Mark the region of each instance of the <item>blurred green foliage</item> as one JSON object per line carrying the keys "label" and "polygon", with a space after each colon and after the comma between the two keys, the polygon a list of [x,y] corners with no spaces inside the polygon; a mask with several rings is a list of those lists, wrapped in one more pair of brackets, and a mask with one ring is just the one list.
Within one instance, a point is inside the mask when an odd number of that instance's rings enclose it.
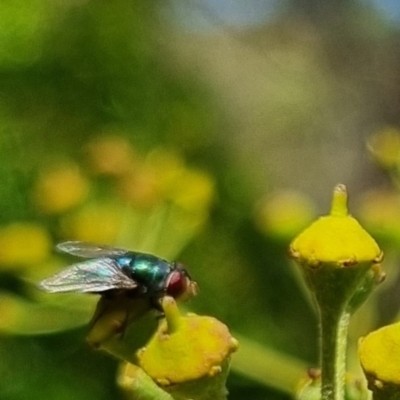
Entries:
{"label": "blurred green foliage", "polygon": [[[284,385],[293,381],[300,365],[317,365],[317,329],[313,309],[295,270],[286,258],[286,250],[292,236],[315,215],[314,204],[302,195],[283,192],[260,199],[265,189],[258,187],[256,178],[269,173],[252,170],[252,159],[243,163],[229,151],[232,122],[213,96],[214,87],[207,87],[193,71],[178,69],[164,44],[173,39],[170,22],[160,17],[159,2],[152,0],[82,0],[66,1],[34,0],[27,2],[6,0],[1,6],[0,56],[0,400],[51,399],[105,399],[122,397],[116,386],[117,361],[105,354],[90,350],[84,345],[85,326],[97,301],[95,297],[71,295],[50,296],[38,292],[34,283],[71,262],[51,252],[55,243],[67,239],[101,241],[183,260],[200,287],[200,295],[188,305],[194,311],[215,316],[244,337],[243,355],[228,381],[231,399],[287,399],[293,388]],[[321,32],[320,46],[327,46],[335,25],[323,24],[322,14],[345,15],[349,31],[341,32],[349,48],[358,48],[358,33],[365,36],[365,24],[352,26],[352,17],[367,15],[361,9],[341,1],[340,14],[334,7],[313,16],[301,2],[287,2],[288,12],[275,26],[276,47],[284,44],[280,28],[293,20],[292,11],[301,7],[311,22],[317,20],[322,23],[308,26]],[[346,86],[348,71],[377,56],[375,50],[385,39],[381,25],[369,14],[371,25],[376,23],[372,42],[362,41],[362,47],[370,49],[346,65],[343,47],[329,47],[331,59],[349,67],[338,74],[341,85]],[[315,129],[311,121],[324,119],[327,115],[314,107],[322,98],[310,91],[313,102],[297,101],[307,106],[277,129],[278,134],[300,115],[300,125],[305,129]],[[282,122],[293,107],[292,86],[287,85],[283,95],[277,82],[278,97],[266,100],[266,108],[272,105]],[[365,311],[363,328],[373,325],[379,319],[371,309]],[[278,384],[279,377],[269,374],[277,364],[290,375]],[[390,318],[399,308],[393,305]],[[336,107],[330,99],[326,108]],[[336,122],[334,112],[328,118]]]}

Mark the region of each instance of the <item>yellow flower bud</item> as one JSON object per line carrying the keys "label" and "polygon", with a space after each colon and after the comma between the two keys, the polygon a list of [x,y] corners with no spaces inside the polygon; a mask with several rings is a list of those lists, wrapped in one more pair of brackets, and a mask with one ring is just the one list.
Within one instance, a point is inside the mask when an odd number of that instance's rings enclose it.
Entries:
{"label": "yellow flower bud", "polygon": [[[199,387],[195,390],[203,390],[207,387],[218,387],[219,392],[224,391],[226,377],[231,353],[237,350],[238,344],[224,324],[211,317],[192,314],[181,316],[174,300],[167,296],[162,303],[166,319],[161,324],[158,330],[145,347],[137,353],[140,367],[165,390],[179,390],[179,384],[193,384],[189,390],[193,390],[197,383]],[[218,381],[219,385],[214,383]]]}
{"label": "yellow flower bud", "polygon": [[362,367],[369,380],[370,384],[374,385],[383,386],[386,384],[393,384],[398,385],[398,391],[400,394],[400,323],[395,323],[375,331],[360,339],[359,344],[359,356]]}
{"label": "yellow flower bud", "polygon": [[347,205],[347,192],[344,185],[339,185],[335,188],[330,216],[321,217],[313,223],[296,237],[291,245],[290,250],[294,258],[301,260],[311,265],[323,262],[328,262],[337,263],[341,265],[349,265],[361,262],[378,261],[382,258],[382,253],[378,245],[375,241],[361,226],[357,220],[348,214]]}

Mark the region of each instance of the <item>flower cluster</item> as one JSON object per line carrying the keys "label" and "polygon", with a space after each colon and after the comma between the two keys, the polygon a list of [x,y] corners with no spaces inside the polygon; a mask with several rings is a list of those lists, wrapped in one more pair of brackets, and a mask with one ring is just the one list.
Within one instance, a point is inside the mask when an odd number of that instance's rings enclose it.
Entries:
{"label": "flower cluster", "polygon": [[[156,254],[167,259],[173,259],[199,230],[207,220],[214,196],[214,182],[210,175],[203,171],[186,165],[184,158],[176,152],[165,148],[156,148],[146,153],[135,149],[128,139],[120,135],[100,136],[86,145],[81,162],[65,159],[41,166],[31,186],[30,199],[32,211],[31,220],[18,221],[8,225],[0,226],[0,271],[14,274],[34,283],[63,267],[62,260],[52,252],[54,244],[66,240],[78,240],[111,245]],[[35,297],[42,308],[46,307],[54,314],[59,312],[53,308],[55,304],[70,303],[55,296],[47,296],[32,289],[29,296]],[[23,324],[6,318],[3,314],[1,328],[12,332],[16,326],[23,331]],[[36,304],[20,303],[17,297],[13,297],[12,302],[29,313],[39,312]],[[41,326],[39,317],[35,328],[27,327],[27,331],[43,331],[46,321]],[[93,299],[84,299],[80,302],[89,310],[93,305]],[[68,320],[71,326],[77,323],[72,316]],[[65,329],[65,322],[61,322],[60,329]],[[68,294],[62,299],[68,299]]]}

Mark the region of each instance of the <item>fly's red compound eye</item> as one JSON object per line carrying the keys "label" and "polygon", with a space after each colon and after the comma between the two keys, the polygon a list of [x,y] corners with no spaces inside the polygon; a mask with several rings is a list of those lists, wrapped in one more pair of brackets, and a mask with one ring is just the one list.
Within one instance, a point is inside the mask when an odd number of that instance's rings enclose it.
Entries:
{"label": "fly's red compound eye", "polygon": [[181,271],[176,270],[176,271],[171,272],[171,274],[169,275],[166,287],[166,293],[171,296],[175,298],[177,298],[184,294],[187,288],[187,276]]}

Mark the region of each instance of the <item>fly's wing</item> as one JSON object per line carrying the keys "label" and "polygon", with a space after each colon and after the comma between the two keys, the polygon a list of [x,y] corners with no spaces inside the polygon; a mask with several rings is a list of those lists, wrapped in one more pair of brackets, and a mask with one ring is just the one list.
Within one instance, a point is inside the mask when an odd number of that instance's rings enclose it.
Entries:
{"label": "fly's wing", "polygon": [[115,260],[111,258],[103,258],[99,259],[95,259],[75,264],[64,270],[40,282],[39,286],[42,290],[53,293],[58,292],[79,292],[83,293],[92,292],[101,292],[112,289],[135,289],[139,284],[125,275]]}
{"label": "fly's wing", "polygon": [[116,248],[109,246],[100,245],[78,241],[67,241],[57,245],[57,249],[63,252],[80,257],[85,258],[92,258],[120,256],[125,254],[128,252],[125,250]]}

